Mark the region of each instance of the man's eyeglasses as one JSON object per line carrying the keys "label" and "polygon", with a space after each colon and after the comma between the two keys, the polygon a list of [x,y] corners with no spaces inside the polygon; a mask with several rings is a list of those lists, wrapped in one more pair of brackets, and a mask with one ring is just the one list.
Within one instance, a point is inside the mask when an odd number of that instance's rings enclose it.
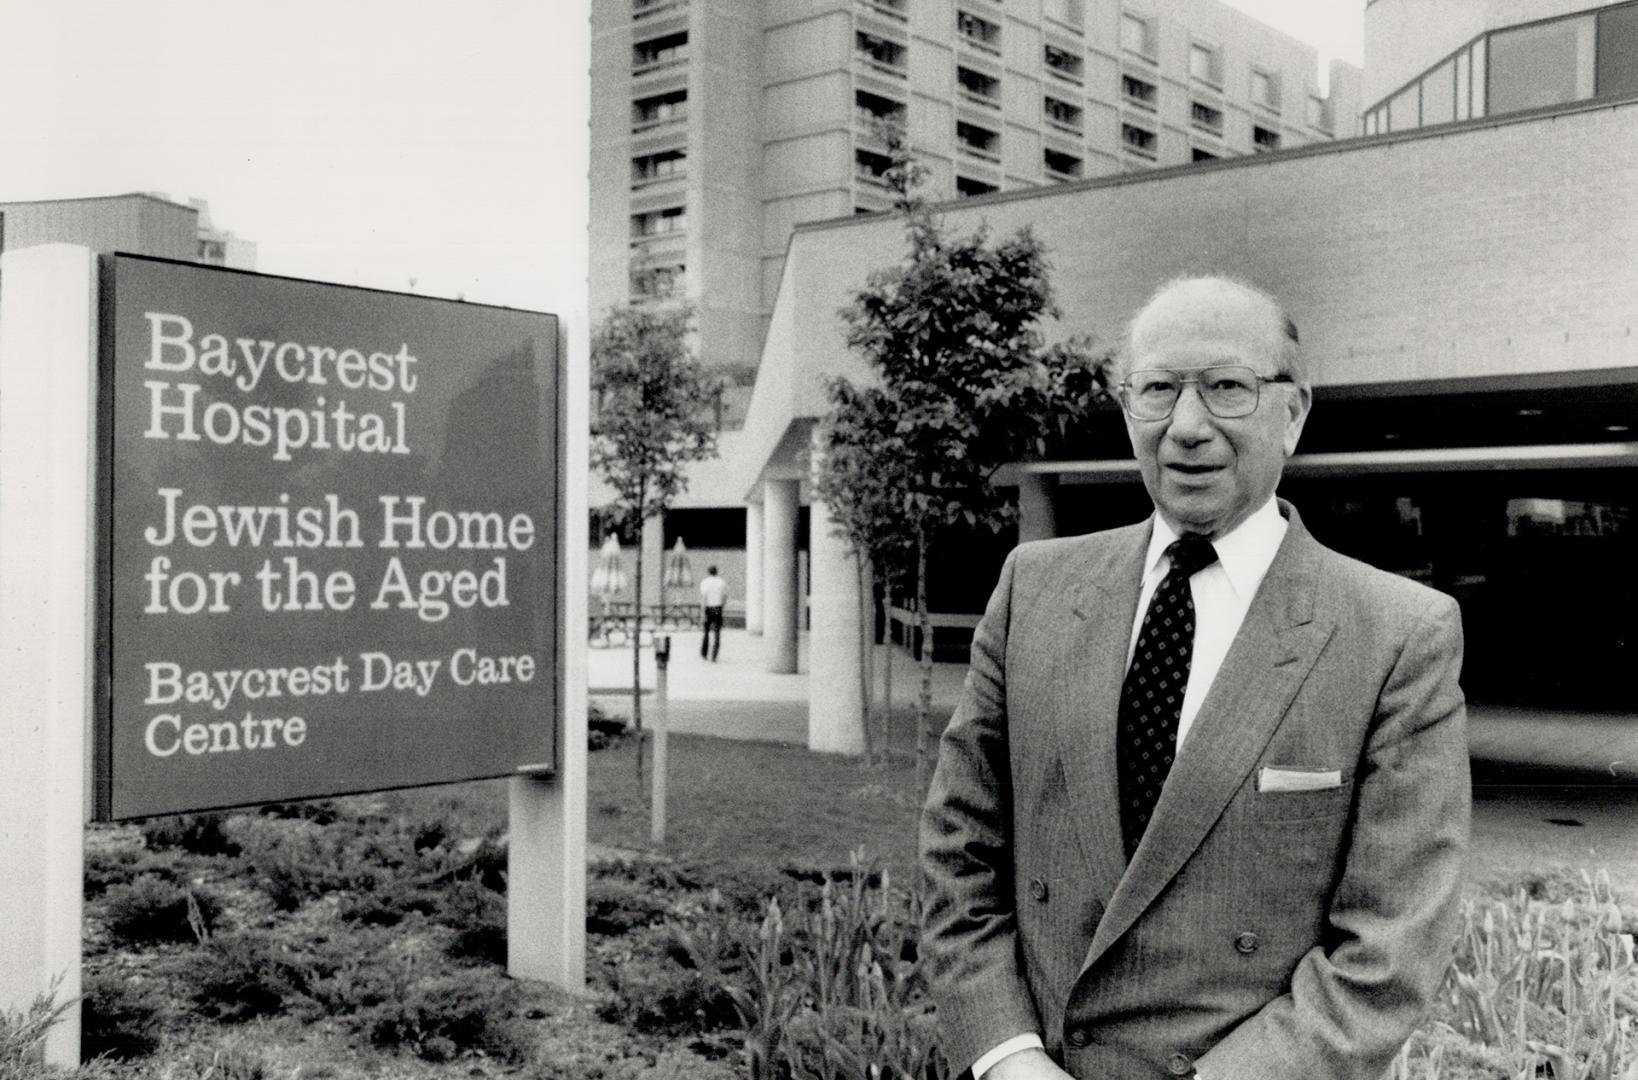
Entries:
{"label": "man's eyeglasses", "polygon": [[1262,376],[1249,367],[1231,365],[1203,368],[1189,378],[1180,372],[1158,369],[1147,369],[1133,372],[1118,385],[1120,401],[1134,419],[1155,421],[1171,416],[1185,384],[1195,384],[1205,407],[1214,416],[1225,419],[1243,417],[1252,413],[1258,408],[1261,386],[1265,383],[1290,383],[1294,381],[1289,375]]}

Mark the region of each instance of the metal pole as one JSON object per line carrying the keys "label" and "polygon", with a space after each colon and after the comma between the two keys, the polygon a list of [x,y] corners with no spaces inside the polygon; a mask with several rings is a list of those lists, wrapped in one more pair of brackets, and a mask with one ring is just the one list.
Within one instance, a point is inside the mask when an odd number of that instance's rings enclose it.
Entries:
{"label": "metal pole", "polygon": [[667,635],[656,639],[655,655],[656,663],[656,697],[651,728],[653,747],[651,771],[651,842],[658,846],[664,844],[666,827],[667,723],[667,697],[668,665],[671,648],[671,637]]}

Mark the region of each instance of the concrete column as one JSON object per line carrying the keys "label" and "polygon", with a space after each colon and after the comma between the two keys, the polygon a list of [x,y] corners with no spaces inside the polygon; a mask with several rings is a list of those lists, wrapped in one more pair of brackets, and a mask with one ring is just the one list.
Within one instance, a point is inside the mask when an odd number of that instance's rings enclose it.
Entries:
{"label": "concrete column", "polygon": [[796,540],[799,488],[796,480],[769,480],[764,483],[763,522],[763,599],[764,631],[767,637],[767,670],[772,673],[796,673],[798,669],[797,637],[799,617]]}
{"label": "concrete column", "polygon": [[664,555],[664,515],[646,519],[643,526],[639,556],[642,560],[644,596],[640,600],[645,605],[663,602],[666,598],[663,583]]}
{"label": "concrete column", "polygon": [[1056,475],[1035,473],[1023,473],[1019,478],[1019,503],[1018,538],[1020,543],[1027,541],[1057,537],[1055,514],[1056,494],[1058,483]]}
{"label": "concrete column", "polygon": [[[861,693],[861,667],[860,642],[862,624],[858,565],[848,541],[834,533],[834,522],[825,503],[816,500],[810,505],[809,682],[808,746],[810,750],[861,756],[865,749],[865,717]],[[811,457],[817,469],[825,451],[820,428],[815,426]]]}
{"label": "concrete column", "polygon": [[761,635],[763,631],[763,547],[764,543],[763,506],[759,503],[751,503],[746,505],[746,550],[744,596],[746,616],[746,629],[750,634]]}

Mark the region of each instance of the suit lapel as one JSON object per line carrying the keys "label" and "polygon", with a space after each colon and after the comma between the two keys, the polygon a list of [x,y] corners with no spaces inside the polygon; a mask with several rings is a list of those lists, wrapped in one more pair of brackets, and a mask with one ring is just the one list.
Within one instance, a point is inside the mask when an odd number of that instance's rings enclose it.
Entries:
{"label": "suit lapel", "polygon": [[1141,524],[1118,532],[1074,567],[1068,590],[1073,618],[1066,630],[1070,638],[1058,652],[1064,666],[1057,672],[1063,706],[1056,711],[1054,726],[1072,810],[1081,827],[1076,830],[1090,887],[1100,901],[1112,895],[1124,870],[1125,860],[1120,820],[1115,756],[1119,701],[1150,527]]}
{"label": "suit lapel", "polygon": [[[1315,559],[1319,548],[1288,504],[1281,503],[1291,519],[1287,534],[1205,699],[1164,788],[1145,836],[1110,900],[1085,961],[1090,964],[1135,921],[1191,857],[1255,765],[1334,628],[1332,622],[1314,617]],[[1115,829],[1119,849],[1118,812]]]}

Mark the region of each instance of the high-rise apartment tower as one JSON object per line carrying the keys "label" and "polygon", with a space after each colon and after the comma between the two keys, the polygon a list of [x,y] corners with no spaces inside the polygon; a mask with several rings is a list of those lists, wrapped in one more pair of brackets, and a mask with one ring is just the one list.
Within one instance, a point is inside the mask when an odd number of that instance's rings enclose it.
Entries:
{"label": "high-rise apartment tower", "polygon": [[883,210],[890,200],[881,176],[889,163],[872,131],[878,117],[903,123],[916,156],[930,169],[929,195],[948,199],[1267,151],[1357,134],[1360,71],[1334,62],[1322,92],[1315,49],[1211,0],[592,0],[591,298],[594,315],[628,300],[661,303],[683,298],[695,305],[700,355],[739,385],[728,397],[725,423],[734,426],[752,381],[792,228],[801,222]]}

